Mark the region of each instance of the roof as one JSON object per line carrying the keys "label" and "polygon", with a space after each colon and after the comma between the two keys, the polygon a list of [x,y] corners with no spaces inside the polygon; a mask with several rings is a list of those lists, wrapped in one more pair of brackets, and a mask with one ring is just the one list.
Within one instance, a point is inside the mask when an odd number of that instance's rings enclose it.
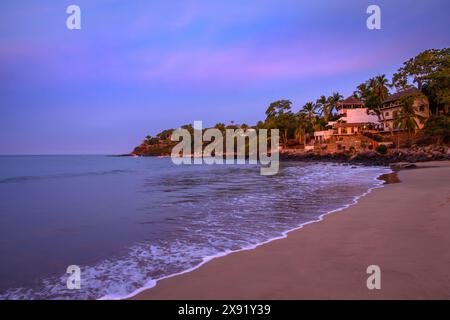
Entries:
{"label": "roof", "polygon": [[383,103],[387,103],[392,102],[398,100],[404,96],[412,94],[416,94],[421,93],[417,88],[413,88],[398,92],[389,96]]}
{"label": "roof", "polygon": [[338,105],[338,107],[348,106],[355,105],[359,105],[364,106],[364,102],[361,100],[353,96],[350,96],[345,99],[346,100],[341,101]]}
{"label": "roof", "polygon": [[340,104],[343,105],[363,104],[362,105],[365,103],[363,101],[359,99],[354,97],[355,96],[351,96],[341,102]]}

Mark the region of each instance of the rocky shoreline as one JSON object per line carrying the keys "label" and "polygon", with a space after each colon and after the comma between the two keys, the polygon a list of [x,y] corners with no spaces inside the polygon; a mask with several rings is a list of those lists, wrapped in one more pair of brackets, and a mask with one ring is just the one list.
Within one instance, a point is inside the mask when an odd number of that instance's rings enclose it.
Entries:
{"label": "rocky shoreline", "polygon": [[375,166],[387,166],[392,164],[404,162],[409,163],[435,161],[450,160],[450,147],[446,146],[430,146],[422,147],[414,146],[408,149],[392,150],[384,155],[378,153],[374,151],[361,152],[356,154],[348,153],[331,153],[297,152],[284,152],[280,153],[280,160],[285,161],[323,162],[330,162],[345,163]]}
{"label": "rocky shoreline", "polygon": [[[414,146],[408,149],[391,150],[385,155],[373,151],[369,151],[356,153],[324,153],[297,151],[284,151],[280,152],[280,161],[292,161],[315,162],[328,162],[343,163],[373,166],[388,166],[397,163],[408,163],[450,160],[450,147],[446,146],[428,146],[422,147]],[[166,154],[140,154],[132,153],[130,154],[117,155],[120,156],[142,156],[146,157],[157,156],[170,156]]]}
{"label": "rocky shoreline", "polygon": [[[331,153],[315,151],[293,150],[285,150],[280,152],[280,161],[324,162],[346,163],[373,166],[388,166],[392,164],[404,162],[409,163],[435,161],[450,160],[450,146],[442,145],[436,145],[420,146],[414,145],[410,148],[397,150],[391,148],[385,155],[372,150],[355,153],[349,152],[341,152]],[[166,145],[159,145],[155,146],[140,146],[134,149],[132,153],[119,156],[170,156],[170,147]]]}

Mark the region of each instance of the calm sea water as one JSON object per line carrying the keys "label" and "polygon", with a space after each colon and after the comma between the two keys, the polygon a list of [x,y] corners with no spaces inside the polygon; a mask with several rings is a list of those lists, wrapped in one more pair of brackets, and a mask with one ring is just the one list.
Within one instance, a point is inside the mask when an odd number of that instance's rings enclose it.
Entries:
{"label": "calm sea water", "polygon": [[[155,280],[193,268],[209,258],[232,251],[250,247],[281,236],[286,232],[307,222],[317,220],[321,215],[353,203],[358,196],[381,184],[375,177],[390,171],[379,167],[355,167],[331,164],[284,163],[276,176],[260,176],[258,167],[249,165],[175,166],[169,158],[129,158],[98,156],[1,156],[0,161],[0,299],[32,298],[59,299],[115,298],[123,297],[143,287],[153,286]],[[70,265],[80,265],[82,273],[80,290],[66,289],[66,268]]]}

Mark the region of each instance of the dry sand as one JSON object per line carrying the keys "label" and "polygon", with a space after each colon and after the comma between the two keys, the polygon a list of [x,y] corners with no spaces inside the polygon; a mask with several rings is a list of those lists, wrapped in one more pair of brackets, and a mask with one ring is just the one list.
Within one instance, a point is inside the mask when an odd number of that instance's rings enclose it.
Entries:
{"label": "dry sand", "polygon": [[[323,221],[307,225],[303,228],[290,233],[286,239],[277,240],[250,250],[238,252],[210,261],[194,271],[160,281],[156,286],[137,295],[134,299],[432,299],[450,299],[450,161],[419,164],[425,168],[399,171],[401,183],[391,184],[375,190],[348,209],[326,216]],[[381,267],[381,290],[368,290],[366,284],[367,277],[366,268],[374,264]]]}

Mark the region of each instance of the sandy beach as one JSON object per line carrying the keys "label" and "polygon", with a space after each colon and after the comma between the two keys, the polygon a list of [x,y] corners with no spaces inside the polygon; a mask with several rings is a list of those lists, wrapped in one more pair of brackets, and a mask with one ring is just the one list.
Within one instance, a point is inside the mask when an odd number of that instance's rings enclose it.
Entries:
{"label": "sandy beach", "polygon": [[[274,241],[251,250],[237,252],[211,261],[191,272],[159,281],[157,285],[136,295],[134,299],[450,299],[450,162],[440,162],[418,163],[418,168],[400,171],[398,175],[401,183],[387,184],[382,188],[376,189],[349,208],[326,216],[323,221],[310,224],[290,233],[287,238]],[[381,290],[368,290],[366,284],[367,276],[366,270],[369,265],[378,265],[381,269]]]}

